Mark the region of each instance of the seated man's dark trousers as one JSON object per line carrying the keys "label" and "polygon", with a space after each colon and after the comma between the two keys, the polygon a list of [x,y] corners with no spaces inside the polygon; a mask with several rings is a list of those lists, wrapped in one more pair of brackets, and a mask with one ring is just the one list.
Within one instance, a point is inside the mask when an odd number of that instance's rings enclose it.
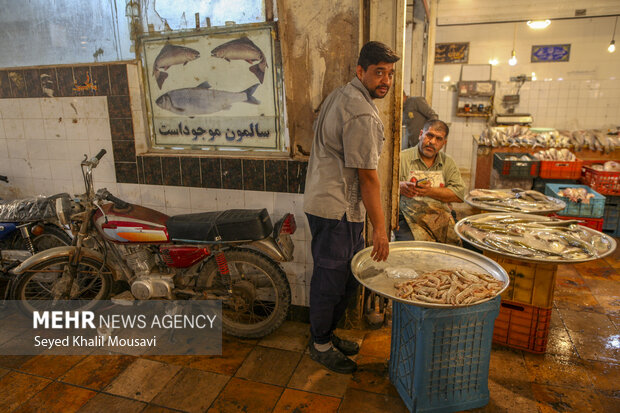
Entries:
{"label": "seated man's dark trousers", "polygon": [[360,222],[348,222],[345,214],[340,220],[323,218],[306,213],[312,235],[311,248],[314,263],[310,294],[310,319],[312,339],[316,344],[324,344],[330,342],[333,331],[344,314],[349,300],[356,292],[358,284],[350,269],[350,262],[354,255],[364,247],[363,231],[364,223]]}

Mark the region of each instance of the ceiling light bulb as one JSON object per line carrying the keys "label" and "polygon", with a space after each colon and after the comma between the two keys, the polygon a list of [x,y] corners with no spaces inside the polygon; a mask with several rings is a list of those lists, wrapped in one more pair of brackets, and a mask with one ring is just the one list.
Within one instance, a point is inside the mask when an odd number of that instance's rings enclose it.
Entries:
{"label": "ceiling light bulb", "polygon": [[527,24],[530,28],[535,29],[543,29],[549,26],[551,22],[551,21],[547,19],[548,20],[542,20],[528,21]]}
{"label": "ceiling light bulb", "polygon": [[511,57],[508,62],[509,64],[509,65],[513,66],[517,64],[517,61],[515,49],[514,51],[513,49]]}
{"label": "ceiling light bulb", "polygon": [[609,45],[608,47],[608,51],[609,53],[613,53],[615,50],[615,40],[612,40]]}
{"label": "ceiling light bulb", "polygon": [[498,59],[496,58],[492,58],[490,59],[489,59],[488,63],[494,66],[498,64]]}
{"label": "ceiling light bulb", "polygon": [[447,75],[443,77],[443,82],[449,82],[451,79],[452,78],[448,75]]}

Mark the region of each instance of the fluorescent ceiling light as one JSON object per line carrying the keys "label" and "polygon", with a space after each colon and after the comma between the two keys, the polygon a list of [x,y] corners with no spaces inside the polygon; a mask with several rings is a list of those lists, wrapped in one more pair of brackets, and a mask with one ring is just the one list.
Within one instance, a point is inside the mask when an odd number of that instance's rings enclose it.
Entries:
{"label": "fluorescent ceiling light", "polygon": [[535,29],[543,29],[550,25],[551,22],[548,18],[547,20],[543,20],[527,21],[527,24],[530,28]]}

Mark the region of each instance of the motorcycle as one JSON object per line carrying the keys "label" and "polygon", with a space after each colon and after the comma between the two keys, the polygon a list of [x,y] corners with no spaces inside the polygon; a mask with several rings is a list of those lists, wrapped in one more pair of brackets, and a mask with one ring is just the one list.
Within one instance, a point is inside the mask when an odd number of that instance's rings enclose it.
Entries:
{"label": "motorcycle", "polygon": [[267,210],[245,210],[239,209],[169,216],[154,210],[126,202],[116,197],[104,188],[94,191],[92,173],[106,152],[102,150],[90,160],[85,156],[81,164],[86,192],[68,203],[65,198],[58,199],[56,209],[60,222],[69,224],[75,236],[71,246],[53,248],[39,253],[29,258],[12,271],[18,277],[13,286],[12,296],[25,311],[35,311],[36,300],[88,300],[81,309],[91,308],[110,296],[113,282],[124,284],[133,298],[140,300],[157,299],[216,299],[222,301],[222,326],[224,332],[239,337],[254,338],[266,336],[281,325],[287,315],[291,300],[290,287],[280,262],[292,260],[294,248],[291,236],[296,230],[295,215],[288,213],[273,225]]}
{"label": "motorcycle", "polygon": [[[56,199],[70,196],[67,194],[60,194],[50,197],[38,197],[6,201],[0,201],[0,277],[7,283],[7,287],[3,295],[6,300],[13,278],[9,273],[9,271],[31,256],[46,249],[71,244],[72,239],[58,224],[54,207]],[[8,177],[0,175],[0,181],[8,182]]]}

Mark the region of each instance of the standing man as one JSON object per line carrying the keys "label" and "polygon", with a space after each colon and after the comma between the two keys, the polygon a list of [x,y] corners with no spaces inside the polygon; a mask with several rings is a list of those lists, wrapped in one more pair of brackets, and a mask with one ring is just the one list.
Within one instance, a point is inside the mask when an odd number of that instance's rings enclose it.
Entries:
{"label": "standing man", "polygon": [[311,248],[314,264],[310,295],[310,312],[311,338],[309,349],[311,358],[329,369],[341,373],[353,373],[358,365],[346,356],[356,354],[359,350],[357,343],[339,338],[333,333],[358,285],[350,269],[350,263],[353,256],[364,247],[363,230],[366,210],[374,230],[372,256],[375,261],[385,261],[390,250],[380,195],[380,183],[376,169],[384,140],[383,125],[373,100],[386,97],[393,80],[394,64],[401,58],[385,44],[373,40],[364,45],[360,52],[355,76],[352,81],[332,92],[324,101],[314,127],[314,136],[305,185],[304,206],[312,236]]}
{"label": "standing man", "polygon": [[397,241],[404,241],[411,240],[441,242],[460,246],[461,242],[454,229],[455,221],[449,204],[453,202],[463,202],[465,186],[458,168],[453,159],[448,155],[441,151],[447,142],[449,130],[448,126],[440,120],[428,120],[420,132],[418,146],[401,151],[399,174],[400,199],[399,204],[399,228],[395,235]]}
{"label": "standing man", "polygon": [[407,143],[407,148],[415,147],[418,144],[420,133],[426,121],[431,120],[438,119],[438,115],[430,106],[424,97],[407,97],[406,93],[403,90],[403,123],[406,129]]}

